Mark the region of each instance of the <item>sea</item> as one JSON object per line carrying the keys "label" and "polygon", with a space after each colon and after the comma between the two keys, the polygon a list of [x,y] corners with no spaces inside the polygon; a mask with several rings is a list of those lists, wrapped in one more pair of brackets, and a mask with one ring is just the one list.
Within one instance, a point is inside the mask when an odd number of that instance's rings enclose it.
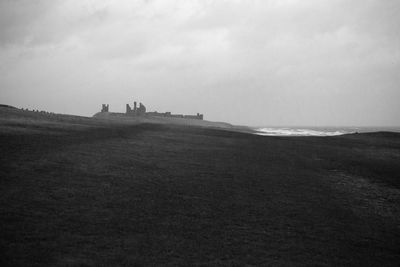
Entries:
{"label": "sea", "polygon": [[335,136],[347,134],[357,133],[376,132],[380,132],[384,131],[387,132],[400,132],[400,127],[253,127],[257,135],[270,136]]}

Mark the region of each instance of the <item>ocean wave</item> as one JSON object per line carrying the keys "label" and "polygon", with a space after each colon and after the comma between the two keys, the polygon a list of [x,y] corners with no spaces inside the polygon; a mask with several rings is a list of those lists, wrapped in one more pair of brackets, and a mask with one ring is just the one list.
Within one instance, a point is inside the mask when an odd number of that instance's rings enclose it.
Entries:
{"label": "ocean wave", "polygon": [[271,136],[334,136],[341,135],[349,133],[349,132],[337,130],[318,130],[314,129],[294,128],[256,128],[256,134],[258,135]]}

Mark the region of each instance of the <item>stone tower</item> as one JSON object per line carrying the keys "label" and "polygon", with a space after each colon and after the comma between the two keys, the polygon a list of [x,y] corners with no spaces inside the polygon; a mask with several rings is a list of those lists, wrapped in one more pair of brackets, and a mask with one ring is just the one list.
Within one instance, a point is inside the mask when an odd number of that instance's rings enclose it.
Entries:
{"label": "stone tower", "polygon": [[109,112],[109,104],[102,104],[102,108],[101,112]]}

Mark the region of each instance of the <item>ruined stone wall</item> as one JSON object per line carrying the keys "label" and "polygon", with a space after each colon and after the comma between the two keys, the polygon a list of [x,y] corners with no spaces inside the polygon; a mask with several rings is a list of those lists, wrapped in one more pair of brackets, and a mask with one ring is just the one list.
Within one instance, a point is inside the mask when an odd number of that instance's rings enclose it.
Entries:
{"label": "ruined stone wall", "polygon": [[145,115],[146,113],[146,107],[141,103],[140,102],[139,107],[137,110],[137,114],[140,115]]}
{"label": "ruined stone wall", "polygon": [[102,104],[102,108],[101,112],[109,112],[109,104]]}
{"label": "ruined stone wall", "polygon": [[132,110],[129,104],[126,104],[126,114],[132,113]]}
{"label": "ruined stone wall", "polygon": [[[142,116],[146,115],[153,116],[167,117],[176,118],[183,118],[192,119],[203,120],[203,114],[191,115],[175,114],[171,114],[171,112],[160,113],[156,111],[154,112],[146,112],[146,107],[141,103],[140,102],[138,107],[136,100],[134,103],[134,108],[132,109],[130,105],[126,103],[126,115],[135,116]],[[109,112],[109,105],[103,104],[102,104],[102,108],[101,112]]]}
{"label": "ruined stone wall", "polygon": [[200,115],[184,115],[184,118],[191,119],[197,119],[202,120],[203,119],[203,115],[201,114],[202,115],[198,114]]}

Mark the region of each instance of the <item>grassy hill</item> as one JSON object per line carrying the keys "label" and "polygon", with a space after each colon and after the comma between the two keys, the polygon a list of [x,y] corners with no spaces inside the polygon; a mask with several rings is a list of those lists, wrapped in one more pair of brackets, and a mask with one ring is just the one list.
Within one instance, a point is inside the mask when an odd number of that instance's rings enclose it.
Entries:
{"label": "grassy hill", "polygon": [[195,126],[212,128],[225,129],[240,131],[252,132],[252,129],[242,126],[234,126],[228,123],[194,119],[180,118],[169,117],[157,116],[146,115],[142,116],[127,116],[122,113],[103,112],[99,112],[94,115],[94,118],[102,119],[110,121],[117,121],[123,123],[144,123],[163,124],[176,125]]}
{"label": "grassy hill", "polygon": [[1,266],[115,266],[182,265],[216,266],[269,265],[287,266],[298,265],[341,266],[345,265],[378,266],[397,266],[400,261],[400,135],[395,133],[379,133],[359,134],[331,137],[265,137],[223,129],[169,124],[139,123],[22,111],[3,107],[0,111],[0,230]]}

